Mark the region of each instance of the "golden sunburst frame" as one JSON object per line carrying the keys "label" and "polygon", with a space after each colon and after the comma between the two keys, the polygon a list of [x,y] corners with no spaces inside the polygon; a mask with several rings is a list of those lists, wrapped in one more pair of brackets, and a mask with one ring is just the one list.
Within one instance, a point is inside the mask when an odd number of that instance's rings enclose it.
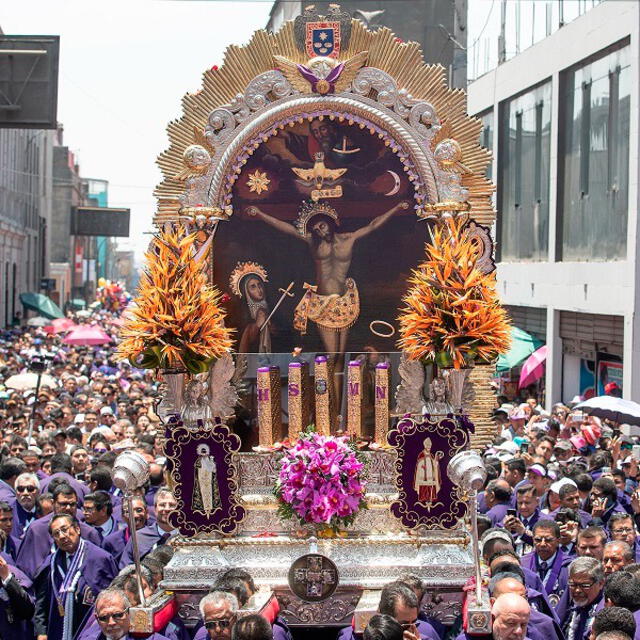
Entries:
{"label": "golden sunburst frame", "polygon": [[[401,41],[387,28],[371,31],[334,5],[325,18],[308,10],[273,34],[260,29],[246,46],[230,46],[225,52],[223,64],[204,72],[201,90],[183,96],[183,114],[167,126],[169,146],[157,159],[164,178],[154,191],[158,201],[155,225],[178,220],[181,215],[204,216],[211,220],[226,220],[234,214],[233,188],[246,162],[259,146],[283,129],[308,119],[325,118],[358,125],[376,135],[396,154],[414,188],[414,208],[418,218],[435,220],[460,214],[488,227],[496,220],[491,198],[495,186],[484,176],[491,154],[479,144],[481,121],[466,114],[466,94],[461,90],[449,88],[443,66],[425,64],[418,43]],[[319,19],[336,29],[331,47],[314,43],[311,22]],[[484,414],[475,416],[473,407],[469,413],[473,421],[482,425],[474,437],[486,440],[493,425]],[[486,371],[479,393],[482,397],[490,393]],[[317,49],[324,52],[324,56],[311,56]]]}

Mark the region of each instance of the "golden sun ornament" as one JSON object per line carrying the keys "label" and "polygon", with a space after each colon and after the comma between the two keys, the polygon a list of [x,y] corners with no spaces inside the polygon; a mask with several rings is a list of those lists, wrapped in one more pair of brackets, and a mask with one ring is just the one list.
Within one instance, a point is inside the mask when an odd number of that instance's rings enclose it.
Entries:
{"label": "golden sun ornament", "polygon": [[267,177],[266,172],[261,172],[257,169],[254,174],[250,174],[246,184],[249,188],[251,192],[257,193],[258,195],[262,193],[262,191],[268,191],[270,181]]}

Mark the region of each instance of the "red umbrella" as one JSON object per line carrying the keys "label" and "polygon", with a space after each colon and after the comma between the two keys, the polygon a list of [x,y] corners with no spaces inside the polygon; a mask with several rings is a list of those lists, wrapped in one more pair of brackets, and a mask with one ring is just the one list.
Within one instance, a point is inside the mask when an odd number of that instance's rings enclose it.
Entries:
{"label": "red umbrella", "polygon": [[76,327],[75,323],[71,319],[64,317],[66,318],[60,318],[53,320],[49,326],[44,328],[46,332],[56,334],[71,330]]}
{"label": "red umbrella", "polygon": [[62,341],[66,344],[84,346],[99,345],[111,342],[111,337],[106,333],[97,325],[80,325],[73,329]]}
{"label": "red umbrella", "polygon": [[546,357],[547,357],[547,345],[543,345],[535,351],[528,357],[523,366],[521,371],[518,388],[522,388],[532,384],[538,380],[544,374]]}

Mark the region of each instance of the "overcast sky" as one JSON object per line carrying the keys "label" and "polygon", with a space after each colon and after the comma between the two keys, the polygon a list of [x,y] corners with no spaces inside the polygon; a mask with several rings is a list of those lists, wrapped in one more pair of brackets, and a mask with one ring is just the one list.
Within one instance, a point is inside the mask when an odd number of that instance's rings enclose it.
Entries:
{"label": "overcast sky", "polygon": [[244,44],[254,31],[265,26],[271,5],[271,1],[107,0],[6,0],[0,3],[0,25],[5,34],[61,35],[58,119],[64,126],[64,143],[77,153],[82,176],[109,180],[110,205],[132,208],[132,242],[140,255],[149,240],[143,233],[150,230],[155,201],[151,192],[161,177],[154,160],[167,145],[165,130],[167,123],[181,114],[180,100],[184,94],[200,89],[202,72],[213,65],[221,63],[224,50],[228,44]]}

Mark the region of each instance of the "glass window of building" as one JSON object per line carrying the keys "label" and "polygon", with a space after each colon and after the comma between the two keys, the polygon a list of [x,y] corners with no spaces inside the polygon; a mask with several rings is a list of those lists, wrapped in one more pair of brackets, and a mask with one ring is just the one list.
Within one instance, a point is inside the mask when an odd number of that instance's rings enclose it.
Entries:
{"label": "glass window of building", "polygon": [[[493,109],[489,110],[477,115],[476,117],[481,120],[483,128],[480,135],[480,145],[493,153],[494,127],[494,118]],[[486,177],[491,180],[493,178],[492,163],[490,161],[486,168],[485,173]]]}
{"label": "glass window of building", "polygon": [[559,245],[559,259],[567,261],[578,261],[624,259],[626,255],[630,103],[631,84],[630,47],[623,42],[621,46],[613,47],[562,73],[561,94],[558,203],[561,219]]}
{"label": "glass window of building", "polygon": [[547,82],[501,103],[499,120],[498,191],[499,213],[498,217],[499,259],[506,262],[521,261],[544,261],[548,259],[550,166],[551,82]]}

